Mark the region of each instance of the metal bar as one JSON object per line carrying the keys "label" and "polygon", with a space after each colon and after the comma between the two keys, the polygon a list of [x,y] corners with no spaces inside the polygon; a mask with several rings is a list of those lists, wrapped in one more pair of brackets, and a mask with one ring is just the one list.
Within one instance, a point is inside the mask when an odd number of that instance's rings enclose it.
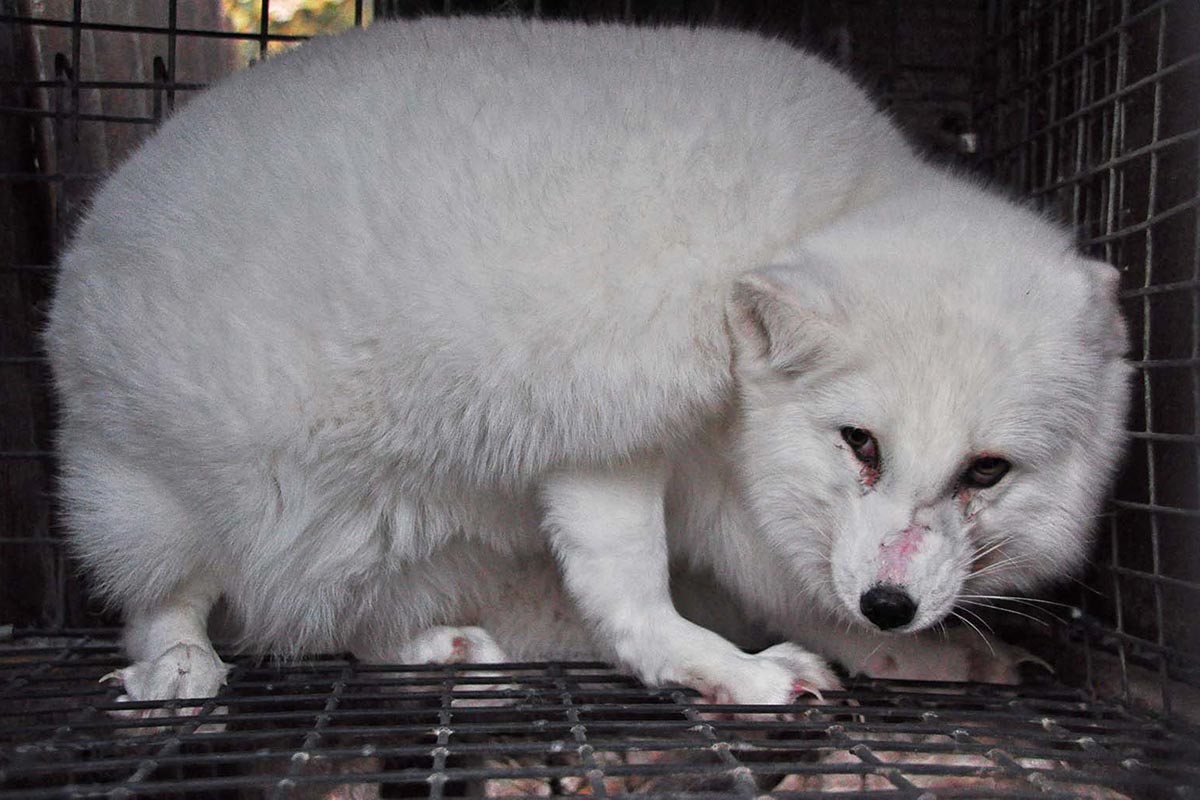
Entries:
{"label": "metal bar", "polygon": [[[1144,431],[1132,431],[1127,434],[1137,440],[1144,441],[1148,443],[1157,442],[1184,444],[1196,444],[1200,443],[1200,434],[1181,434],[1163,433]],[[1156,503],[1152,497],[1151,504]]]}
{"label": "metal bar", "polygon": [[[1077,175],[1082,172],[1090,152],[1088,145],[1087,117],[1079,114],[1074,127],[1076,140],[1073,173]],[[1088,103],[1091,74],[1091,49],[1084,48],[1080,54],[1080,73],[1075,107],[1083,107]],[[1072,200],[1070,220],[1077,225],[1083,216],[1083,182],[1073,182],[1072,187]],[[1081,24],[1081,36],[1084,41],[1089,40],[1094,19],[1093,0],[1087,0],[1083,13]],[[1095,690],[1093,656],[1090,642],[1085,640],[1083,647],[1085,660],[1085,675],[1089,689]],[[1091,598],[1081,589],[1078,593],[1080,608],[1087,612]],[[1109,537],[1116,536],[1116,519],[1110,517],[1108,529]],[[1063,122],[1062,131],[1067,131],[1068,122]]]}
{"label": "metal bar", "polygon": [[567,683],[565,674],[559,664],[550,668],[559,692],[560,701],[576,745],[576,751],[586,771],[585,776],[591,789],[591,794],[599,798],[607,798],[607,791],[604,780],[605,775],[604,770],[595,759],[593,746],[587,740],[587,728],[580,719],[578,710],[575,705],[570,688]]}
{"label": "metal bar", "polygon": [[78,144],[79,138],[79,130],[78,119],[81,111],[80,104],[80,91],[78,80],[82,72],[81,50],[82,46],[82,0],[73,0],[71,26],[71,62],[72,70],[69,74],[71,81],[69,88],[71,101],[68,114],[73,119],[72,128],[72,140]]}
{"label": "metal bar", "polygon": [[52,272],[57,268],[52,265],[22,264],[0,264],[0,272],[27,272],[37,274],[43,274]]}
{"label": "metal bar", "polygon": [[[79,24],[80,30],[161,35],[169,35],[170,31],[167,27],[88,22]],[[180,28],[175,31],[177,36],[227,39],[247,41],[261,41],[264,37],[263,33],[244,33],[211,29]],[[73,27],[73,23],[69,21],[12,15],[0,14],[0,23],[8,23],[48,27]],[[300,35],[282,34],[267,34],[265,38],[269,42],[305,42],[309,37]]]}
{"label": "metal bar", "polygon": [[[1155,443],[1162,439],[1147,435],[1141,437],[1146,451],[1149,500],[1151,505],[1158,505],[1158,487]],[[1157,150],[1150,154],[1147,212],[1147,222],[1154,218],[1158,202],[1160,155]],[[1149,518],[1150,529],[1152,568],[1156,576],[1161,575],[1160,517],[1152,514]],[[1162,82],[1157,80],[1154,84],[1151,144],[1159,143],[1162,124]],[[1165,646],[1163,638],[1165,629],[1161,581],[1153,581],[1154,608],[1157,644]],[[1147,371],[1142,371],[1145,424],[1148,432],[1155,429],[1151,374]],[[1154,284],[1155,238],[1151,231],[1146,238],[1143,287]],[[1162,73],[1165,61],[1166,8],[1160,11],[1158,30],[1155,73]],[[1149,357],[1151,353],[1151,330],[1152,316],[1149,296],[1143,298],[1143,357]],[[1160,694],[1164,712],[1168,714],[1172,712],[1166,664],[1160,660]]]}
{"label": "metal bar", "polygon": [[353,669],[349,665],[342,670],[341,679],[334,683],[322,711],[315,719],[312,728],[307,734],[299,750],[293,752],[289,760],[289,767],[286,776],[279,779],[269,796],[274,800],[288,797],[301,775],[305,764],[310,760],[312,753],[318,749],[318,745],[338,706],[341,695],[347,683],[353,676]]}
{"label": "metal bar", "polygon": [[1130,289],[1121,291],[1119,296],[1123,299],[1145,295],[1170,293],[1175,292],[1200,290],[1200,277],[1189,280],[1163,282],[1155,286]]}
{"label": "metal bar", "polygon": [[[107,89],[152,90],[162,88],[171,89],[179,91],[198,91],[208,88],[209,84],[190,82],[174,82],[167,84],[152,82],[132,80],[127,81],[117,80],[82,80],[77,83],[81,89]],[[8,86],[24,88],[64,88],[68,82],[53,79],[43,80],[28,80],[8,78],[0,78],[0,86]]]}
{"label": "metal bar", "polygon": [[1118,508],[1128,510],[1143,511],[1153,514],[1161,514],[1200,519],[1200,510],[1167,506],[1123,500],[1113,498],[1108,503]]}
{"label": "metal bar", "polygon": [[[1079,245],[1085,248],[1103,244],[1110,244],[1140,232],[1149,230],[1153,227],[1181,213],[1200,207],[1200,197],[1193,197],[1188,200],[1178,203],[1135,224],[1124,226],[1100,236],[1079,239]],[[1148,294],[1151,287],[1142,287],[1142,294]],[[1123,296],[1134,296],[1127,292]]]}
{"label": "metal bar", "polygon": [[887,780],[897,789],[903,792],[917,791],[917,787],[898,769],[881,760],[871,749],[868,744],[855,741],[846,735],[844,726],[834,725],[829,728],[828,736],[841,744],[867,767],[869,773]]}
{"label": "metal bar", "polygon": [[[1110,167],[1107,194],[1106,232],[1110,234],[1119,226],[1119,209],[1124,209],[1124,203],[1120,202],[1124,195],[1124,175]],[[1108,149],[1110,161],[1124,151],[1125,116],[1126,108],[1123,93],[1113,103],[1112,137]],[[1127,86],[1129,57],[1129,35],[1126,29],[1120,27],[1117,42],[1116,90],[1118,94]],[[1115,610],[1115,627],[1118,632],[1125,633],[1125,608],[1120,581],[1114,573],[1111,583]],[[1122,645],[1118,650],[1121,691],[1126,703],[1131,700],[1126,648]],[[1110,545],[1113,565],[1119,565],[1121,561],[1121,539],[1115,528],[1111,528]],[[1109,263],[1120,263],[1112,248],[1115,241],[1107,247],[1106,254]],[[1129,0],[1121,0],[1121,19],[1127,19],[1129,14]]]}
{"label": "metal bar", "polygon": [[[1194,368],[1200,366],[1200,358],[1194,357],[1187,358],[1159,359],[1142,360],[1130,362],[1131,366],[1136,369],[1179,368]],[[1200,441],[1200,439],[1192,439],[1195,441]]]}
{"label": "metal bar", "polygon": [[684,717],[695,726],[690,729],[698,732],[712,747],[721,763],[727,768],[732,776],[736,793],[740,796],[750,798],[758,797],[760,793],[751,773],[737,757],[728,739],[720,735],[714,727],[700,715],[692,702],[693,698],[681,692],[672,692],[671,698],[681,709]]}
{"label": "metal bar", "polygon": [[445,773],[450,752],[450,740],[454,733],[452,726],[452,708],[454,685],[452,675],[447,675],[443,681],[438,716],[439,723],[436,732],[436,744],[430,754],[433,761],[432,771],[429,781],[429,800],[443,800],[446,779]]}
{"label": "metal bar", "polygon": [[[156,124],[157,120],[152,117],[139,117],[91,113],[73,113],[67,112],[66,116],[71,120],[85,122],[110,122],[136,124]],[[64,116],[54,111],[7,106],[1,106],[0,114],[12,116],[17,116],[41,118],[60,118]]]}
{"label": "metal bar", "polygon": [[[1098,565],[1102,570],[1123,576],[1136,578],[1147,581],[1156,586],[1161,586],[1165,585],[1190,591],[1200,591],[1200,582],[1192,581],[1176,578],[1158,573],[1144,571],[1133,568],[1109,564]],[[1159,650],[1174,650],[1163,641],[1158,641],[1157,643]]]}
{"label": "metal bar", "polygon": [[0,172],[0,180],[13,183],[34,182],[46,182],[57,183],[75,181],[97,181],[107,176],[101,173],[83,173],[67,174],[57,173],[49,174]]}
{"label": "metal bar", "polygon": [[[1193,412],[1193,431],[1200,434],[1200,211],[1193,214],[1195,219],[1192,228],[1193,240],[1191,282],[1192,286],[1191,363],[1191,401]],[[1192,191],[1200,197],[1200,140],[1193,147],[1192,165],[1196,175]],[[1196,459],[1200,463],[1200,455]],[[1193,97],[1193,103],[1198,99]]]}
{"label": "metal bar", "polygon": [[175,91],[173,87],[175,83],[176,72],[177,32],[178,0],[169,0],[168,7],[168,25],[167,42],[168,50],[166,68],[167,72],[165,84],[166,92],[167,114],[173,113],[175,108]]}

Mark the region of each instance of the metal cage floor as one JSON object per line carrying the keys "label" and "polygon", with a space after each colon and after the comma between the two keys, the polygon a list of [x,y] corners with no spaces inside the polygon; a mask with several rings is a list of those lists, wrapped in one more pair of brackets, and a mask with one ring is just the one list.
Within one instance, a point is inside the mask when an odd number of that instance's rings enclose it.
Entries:
{"label": "metal cage floor", "polygon": [[[344,657],[325,657],[287,665],[235,657],[228,684],[217,699],[161,704],[116,702],[121,689],[97,680],[124,663],[113,631],[88,631],[50,636],[18,631],[0,650],[0,798],[181,797],[365,798],[400,797],[746,797],[805,798],[838,791],[845,797],[933,798],[1200,797],[1200,733],[1048,681],[1020,687],[858,680],[817,702],[789,707],[790,720],[751,706],[708,707],[686,690],[650,689],[600,663],[573,663],[431,666],[366,665]],[[149,721],[136,713],[144,709],[164,715]]]}

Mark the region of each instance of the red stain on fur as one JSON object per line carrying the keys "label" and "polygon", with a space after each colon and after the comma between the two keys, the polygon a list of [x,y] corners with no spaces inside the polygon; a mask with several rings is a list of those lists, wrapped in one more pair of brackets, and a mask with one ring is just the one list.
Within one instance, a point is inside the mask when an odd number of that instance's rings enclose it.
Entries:
{"label": "red stain on fur", "polygon": [[893,537],[880,543],[880,558],[882,563],[878,578],[879,582],[900,584],[904,582],[908,564],[919,549],[926,530],[925,526],[911,525]]}
{"label": "red stain on fur", "polygon": [[866,488],[872,488],[877,482],[880,476],[879,468],[868,465],[863,465],[860,470],[860,481]]}
{"label": "red stain on fur", "polygon": [[467,658],[470,647],[470,641],[465,637],[459,636],[453,638],[451,645],[455,657],[462,661]]}
{"label": "red stain on fur", "polygon": [[979,507],[972,509],[972,502],[974,498],[974,493],[968,487],[963,487],[958,490],[956,494],[956,499],[964,516],[964,518],[968,523],[973,521],[979,512]]}

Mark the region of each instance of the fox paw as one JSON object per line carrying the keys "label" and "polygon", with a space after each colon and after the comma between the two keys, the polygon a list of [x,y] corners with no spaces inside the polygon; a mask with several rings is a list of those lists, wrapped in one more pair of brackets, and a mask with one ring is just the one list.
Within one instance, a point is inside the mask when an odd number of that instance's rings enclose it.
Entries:
{"label": "fox paw", "polygon": [[[399,651],[399,660],[406,664],[475,664],[498,663],[508,660],[506,655],[486,630],[478,627],[454,627],[443,626],[428,629],[407,642]],[[471,696],[510,690],[512,685],[500,683],[480,683],[477,679],[501,677],[499,673],[472,670],[461,673],[462,677],[472,679],[470,683],[455,684],[452,707],[488,707],[509,705],[513,701],[499,698]]]}
{"label": "fox paw", "polygon": [[785,705],[794,703],[808,695],[823,701],[822,691],[842,689],[836,676],[823,659],[792,643],[783,643],[769,648],[755,655],[740,655],[734,660],[716,665],[690,668],[685,684],[699,691],[710,702],[717,704],[756,705]]}
{"label": "fox paw", "polygon": [[401,663],[414,664],[500,663],[508,659],[487,631],[478,627],[434,627],[423,632],[406,643],[400,650]]}
{"label": "fox paw", "polygon": [[186,699],[202,699],[215,696],[225,682],[229,667],[223,663],[213,650],[205,646],[180,642],[153,660],[141,661],[100,678],[101,682],[116,682],[125,692],[116,698],[116,702],[121,703],[145,701],[167,703],[165,707],[109,710],[110,715],[122,718],[145,719],[173,716],[194,716],[200,714],[201,706],[192,704],[175,708],[171,707],[170,701]]}
{"label": "fox paw", "polygon": [[1049,664],[1023,649],[969,630],[953,629],[944,637],[931,634],[894,637],[867,658],[860,670],[870,677],[909,680],[923,680],[957,682],[979,682],[1012,685],[1021,683],[1020,665],[1030,663],[1037,664],[1053,672]]}

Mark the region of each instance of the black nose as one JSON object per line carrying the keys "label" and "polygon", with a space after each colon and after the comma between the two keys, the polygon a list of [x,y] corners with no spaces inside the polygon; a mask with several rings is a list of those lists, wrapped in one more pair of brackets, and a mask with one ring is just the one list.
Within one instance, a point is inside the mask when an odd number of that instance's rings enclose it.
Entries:
{"label": "black nose", "polygon": [[909,623],[915,615],[917,605],[903,589],[893,586],[880,584],[873,587],[862,595],[860,601],[860,610],[869,620],[883,630],[893,629]]}

